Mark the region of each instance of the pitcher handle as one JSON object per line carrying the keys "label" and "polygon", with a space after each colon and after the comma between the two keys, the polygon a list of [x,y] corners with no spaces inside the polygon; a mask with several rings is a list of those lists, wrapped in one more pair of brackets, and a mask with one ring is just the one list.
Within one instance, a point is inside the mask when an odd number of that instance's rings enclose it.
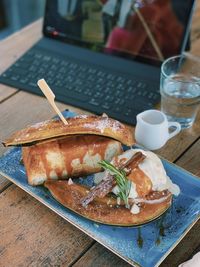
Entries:
{"label": "pitcher handle", "polygon": [[170,139],[176,135],[181,131],[181,127],[180,123],[176,122],[168,122],[168,128],[172,127],[176,127],[176,128],[173,132],[169,133],[169,138],[167,139]]}

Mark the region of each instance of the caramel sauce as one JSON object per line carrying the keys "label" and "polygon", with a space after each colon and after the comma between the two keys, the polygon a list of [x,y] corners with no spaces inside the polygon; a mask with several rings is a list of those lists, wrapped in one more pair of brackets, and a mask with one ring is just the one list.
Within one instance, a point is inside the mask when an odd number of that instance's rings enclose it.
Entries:
{"label": "caramel sauce", "polygon": [[143,240],[141,232],[141,228],[139,226],[138,229],[138,234],[137,243],[140,249],[141,248],[143,247]]}
{"label": "caramel sauce", "polygon": [[116,166],[119,166],[124,165],[124,164],[127,160],[127,158],[122,158],[119,160],[118,161]]}
{"label": "caramel sauce", "polygon": [[170,190],[165,189],[167,190],[157,191],[151,191],[146,197],[147,200],[153,200],[160,199],[167,196],[171,195],[172,194],[168,191]]}
{"label": "caramel sauce", "polygon": [[158,222],[157,226],[159,230],[157,239],[156,239],[155,243],[156,245],[160,245],[161,242],[163,237],[165,236],[165,233],[164,220],[166,216],[166,213],[164,213]]}
{"label": "caramel sauce", "polygon": [[[145,223],[150,221],[156,218],[162,214],[171,204],[171,197],[161,203],[151,204],[146,204],[142,207],[141,212],[137,214],[132,214],[126,207],[122,206],[113,205],[113,202],[109,202],[110,198],[109,196],[105,197],[104,201],[96,198],[93,202],[89,203],[86,208],[81,205],[81,199],[87,195],[88,188],[82,186],[74,183],[75,184],[70,185],[65,181],[49,181],[44,184],[49,189],[52,194],[61,204],[83,216],[89,219],[107,224],[128,226],[129,225],[137,225]],[[141,240],[137,241],[141,243]],[[110,200],[113,201],[113,199]]]}
{"label": "caramel sauce", "polygon": [[[90,157],[97,155],[100,155],[100,160],[105,158],[106,150],[110,142],[110,138],[93,135],[73,135],[68,137],[52,141],[34,145],[31,147],[27,148],[30,153],[30,158],[33,160],[34,157],[39,157],[44,166],[47,178],[51,180],[50,175],[53,170],[59,178],[63,178],[63,171],[66,170],[69,177],[72,175],[75,176],[83,175],[88,173],[88,170],[92,172],[97,172],[101,170],[101,166],[94,168],[92,165],[91,167],[87,164],[84,163],[84,158],[88,152]],[[55,166],[53,169],[47,158],[48,153],[52,153],[53,152],[59,156],[57,157],[61,157],[62,161],[59,166]],[[72,161],[76,159],[79,161],[78,164],[78,168],[76,172],[73,168]]]}
{"label": "caramel sauce", "polygon": [[[138,197],[144,197],[150,193],[152,189],[152,183],[148,176],[146,176],[142,170],[138,167],[134,169],[133,169],[129,175],[128,174],[128,179],[135,183],[136,185],[136,190],[138,194]],[[131,168],[131,163],[130,166]]]}
{"label": "caramel sauce", "polygon": [[[77,136],[72,136],[60,141],[59,142],[60,150],[63,155],[65,159],[65,164],[68,174],[76,174],[73,169],[72,162],[74,159],[78,159],[80,163],[81,173],[82,172],[86,172],[87,171],[84,166],[84,158],[88,152],[89,156],[94,156],[99,153],[101,159],[104,159],[105,155],[105,152],[109,142],[110,142],[110,139],[103,137],[96,136],[92,135],[85,135],[83,136],[79,135]],[[100,172],[100,167],[96,170]],[[80,172],[80,171],[78,171],[77,176]]]}
{"label": "caramel sauce", "polygon": [[40,155],[42,163],[43,163],[45,172],[46,172],[47,179],[50,179],[50,175],[51,169],[47,160],[46,155],[47,151],[46,150],[46,146],[44,145],[40,146],[37,146],[37,153]]}

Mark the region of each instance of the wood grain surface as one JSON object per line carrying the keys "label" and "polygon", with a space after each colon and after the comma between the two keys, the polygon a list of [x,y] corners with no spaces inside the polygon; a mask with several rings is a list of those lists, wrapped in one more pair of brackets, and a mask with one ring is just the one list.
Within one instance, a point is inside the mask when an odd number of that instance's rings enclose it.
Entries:
{"label": "wood grain surface", "polygon": [[58,266],[65,265],[67,266],[75,260],[78,256],[89,248],[94,241],[79,230],[62,219],[49,209],[14,185],[13,185],[0,194],[0,210],[5,212],[0,212],[0,266]]}
{"label": "wood grain surface", "polygon": [[0,65],[0,73],[4,71],[7,68],[15,61],[26,51],[35,43],[40,39],[42,35],[41,30],[42,25],[42,21],[41,19],[27,26],[21,30],[11,35],[5,39],[3,39],[0,43],[0,58],[3,59]]}
{"label": "wood grain surface", "polygon": [[[4,267],[11,266],[94,266],[111,266],[109,267],[120,266],[124,267],[131,266],[58,216],[20,189],[10,183],[2,177],[0,178],[0,266]],[[4,85],[0,85],[0,140],[2,140],[14,131],[32,123],[50,118],[55,114],[45,99]],[[200,175],[200,159],[199,155],[200,147],[200,116],[199,114],[195,124],[192,128],[183,131],[177,136],[167,143],[165,147],[157,151],[158,154],[163,156],[169,160],[174,161],[179,165],[197,175]],[[3,71],[19,57],[41,37],[41,29],[42,21],[40,20],[25,28],[21,31],[0,42],[0,73]],[[200,241],[199,237],[200,227],[199,221],[161,265],[163,267],[175,266],[191,257],[200,247]],[[197,1],[197,7],[193,20],[192,35],[192,54],[200,56],[200,1]],[[57,103],[61,111],[67,108],[79,113],[89,113],[82,110],[61,103]],[[4,147],[0,145],[0,155],[5,151]]]}
{"label": "wood grain surface", "polygon": [[199,50],[200,44],[200,1],[198,0],[196,0],[196,6],[192,22],[191,40],[192,44],[192,54],[198,56],[200,56],[200,48]]}

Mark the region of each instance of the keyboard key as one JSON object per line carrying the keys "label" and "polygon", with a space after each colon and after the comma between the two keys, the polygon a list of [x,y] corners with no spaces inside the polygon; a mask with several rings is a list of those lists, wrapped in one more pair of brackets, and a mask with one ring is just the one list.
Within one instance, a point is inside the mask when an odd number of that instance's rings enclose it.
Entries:
{"label": "keyboard key", "polygon": [[20,78],[20,83],[25,84],[26,84],[28,83],[28,79],[26,78],[22,78],[21,80]]}
{"label": "keyboard key", "polygon": [[69,62],[62,60],[64,61],[61,61],[60,65],[66,67],[69,65]]}
{"label": "keyboard key", "polygon": [[64,84],[59,80],[57,80],[55,84],[54,83],[55,87],[62,87]]}
{"label": "keyboard key", "polygon": [[126,108],[125,110],[124,108],[123,114],[126,116],[130,116],[132,112],[132,109],[128,108]]}
{"label": "keyboard key", "polygon": [[94,92],[93,94],[93,91],[87,89],[83,91],[84,94],[88,96],[93,96]]}
{"label": "keyboard key", "polygon": [[137,82],[137,87],[141,89],[146,87],[146,84],[141,82],[139,82],[138,84]]}
{"label": "keyboard key", "polygon": [[116,78],[117,77],[112,74],[108,74],[107,77],[108,80],[113,81],[116,79]]}
{"label": "keyboard key", "polygon": [[65,88],[66,88],[66,90],[70,91],[74,89],[75,88],[71,85],[69,85],[67,84]]}
{"label": "keyboard key", "polygon": [[[57,94],[63,96],[64,100],[66,97],[66,99],[70,98],[69,99],[71,98],[77,100],[79,100],[79,102],[81,98],[81,103],[82,102],[86,102],[89,101],[89,97],[79,93],[77,93],[74,91],[73,90],[68,92],[65,87],[56,87],[56,90]],[[55,90],[54,91],[55,93]]]}
{"label": "keyboard key", "polygon": [[30,73],[31,72],[36,72],[37,71],[37,67],[33,65],[29,68]]}
{"label": "keyboard key", "polygon": [[106,102],[104,102],[102,106],[102,108],[105,108],[103,109],[109,110],[111,108],[111,104]]}
{"label": "keyboard key", "polygon": [[14,75],[9,78],[14,81],[18,81],[20,77],[19,75]]}
{"label": "keyboard key", "polygon": [[[48,83],[53,84],[54,84],[54,78],[50,77],[47,77],[46,79]],[[37,77],[36,80],[38,80]]]}
{"label": "keyboard key", "polygon": [[28,73],[26,77],[30,80],[34,80],[36,78],[37,74],[35,73],[32,72]]}
{"label": "keyboard key", "polygon": [[96,99],[92,98],[89,102],[89,104],[96,106],[99,106],[101,101],[99,101]]}
{"label": "keyboard key", "polygon": [[120,101],[120,99],[118,98],[114,100],[113,103],[114,105],[118,105]]}
{"label": "keyboard key", "polygon": [[114,96],[108,95],[105,97],[105,101],[107,102],[110,102],[114,101]]}
{"label": "keyboard key", "polygon": [[150,100],[153,96],[153,93],[150,92],[148,95],[148,97]]}
{"label": "keyboard key", "polygon": [[21,58],[20,57],[19,62],[22,62],[25,63],[23,62],[31,64],[32,58],[32,57],[25,56]]}
{"label": "keyboard key", "polygon": [[136,92],[136,88],[135,87],[129,86],[126,91],[129,93],[135,93]]}
{"label": "keyboard key", "polygon": [[75,87],[75,89],[73,89],[77,92],[82,93],[83,89],[80,87]]}
{"label": "keyboard key", "polygon": [[9,78],[10,74],[7,72],[6,72],[2,74],[2,77],[7,78]]}
{"label": "keyboard key", "polygon": [[40,59],[42,58],[42,54],[38,53],[36,53],[35,56],[35,58]]}
{"label": "keyboard key", "polygon": [[104,94],[103,92],[96,91],[98,92],[95,92],[94,96],[93,94],[94,98],[101,98],[105,95]]}
{"label": "keyboard key", "polygon": [[122,90],[116,90],[114,94],[115,96],[119,98],[123,96],[124,95],[124,91]]}
{"label": "keyboard key", "polygon": [[122,112],[122,110],[121,106],[114,106],[112,110],[113,111],[118,113]]}
{"label": "keyboard key", "polygon": [[33,87],[38,87],[37,83],[35,82],[29,82],[29,85]]}
{"label": "keyboard key", "polygon": [[125,100],[124,99],[120,99],[119,103],[117,104],[120,106],[124,106],[125,102]]}
{"label": "keyboard key", "polygon": [[50,56],[45,56],[44,55],[43,60],[48,62],[48,60],[49,62],[51,58],[50,57]]}
{"label": "keyboard key", "polygon": [[53,58],[52,61],[52,63],[58,65],[56,64],[60,63],[60,60],[57,58]]}
{"label": "keyboard key", "polygon": [[149,93],[145,90],[142,90],[142,94],[140,94],[144,97]]}

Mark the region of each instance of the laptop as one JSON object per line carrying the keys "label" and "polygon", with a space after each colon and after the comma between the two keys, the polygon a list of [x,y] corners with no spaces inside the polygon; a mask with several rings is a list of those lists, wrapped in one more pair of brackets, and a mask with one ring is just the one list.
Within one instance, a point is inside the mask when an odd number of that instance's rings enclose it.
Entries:
{"label": "laptop", "polygon": [[189,33],[194,6],[194,0],[105,0],[47,0],[44,17],[43,30],[43,37],[28,51],[0,76],[0,82],[7,85],[36,94],[43,95],[37,85],[39,79],[44,78],[55,93],[56,100],[99,114],[105,113],[114,118],[135,126],[136,115],[144,110],[152,108],[160,101],[159,85],[160,77],[160,67],[164,59],[183,52],[189,45]]}

